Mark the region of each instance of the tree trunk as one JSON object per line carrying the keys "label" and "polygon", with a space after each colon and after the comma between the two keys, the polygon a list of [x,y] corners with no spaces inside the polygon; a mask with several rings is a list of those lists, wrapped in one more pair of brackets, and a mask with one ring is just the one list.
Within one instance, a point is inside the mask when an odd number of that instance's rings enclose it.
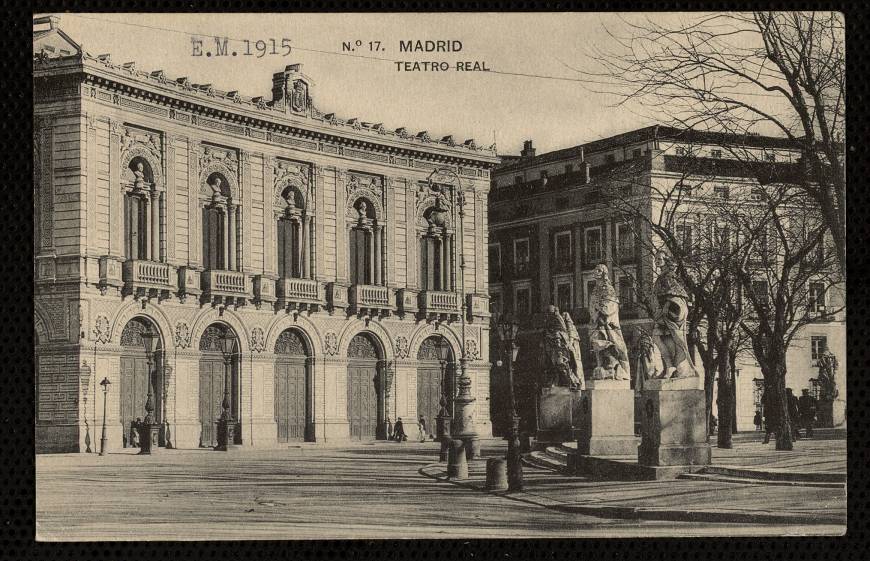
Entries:
{"label": "tree trunk", "polygon": [[732,434],[738,433],[737,410],[737,380],[736,357],[736,353],[732,352],[729,352],[729,367],[731,374],[730,381],[731,379],[731,387],[732,391],[731,398],[731,410],[730,412],[732,428]]}
{"label": "tree trunk", "polygon": [[772,398],[770,405],[778,412],[777,416],[776,437],[776,450],[789,451],[793,449],[791,424],[789,413],[788,401],[785,390],[785,377],[786,373],[785,358],[781,353],[772,353],[762,371],[765,378],[767,388],[773,391]]}
{"label": "tree trunk", "polygon": [[733,414],[732,410],[733,402],[733,394],[729,356],[727,349],[728,343],[721,343],[717,353],[718,388],[717,399],[717,403],[719,415],[719,423],[717,439],[717,447],[729,449],[732,448],[732,426]]}

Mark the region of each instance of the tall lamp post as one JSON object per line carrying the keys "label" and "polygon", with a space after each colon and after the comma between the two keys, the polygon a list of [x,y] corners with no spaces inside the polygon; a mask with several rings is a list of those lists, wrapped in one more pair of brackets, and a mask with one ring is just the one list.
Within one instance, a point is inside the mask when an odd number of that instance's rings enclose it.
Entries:
{"label": "tall lamp post", "polygon": [[163,388],[162,411],[162,418],[164,430],[164,445],[166,449],[172,449],[170,424],[168,418],[168,403],[169,387],[173,371],[171,366],[164,365],[163,372]]}
{"label": "tall lamp post", "polygon": [[476,400],[471,394],[470,390],[472,382],[467,372],[467,361],[465,340],[466,302],[464,291],[464,272],[465,268],[464,247],[464,212],[465,198],[459,175],[450,168],[438,168],[429,174],[428,181],[432,186],[434,176],[451,176],[455,179],[456,187],[456,201],[458,205],[458,226],[459,236],[458,245],[460,277],[456,289],[460,300],[461,322],[460,357],[459,361],[460,373],[457,383],[458,391],[453,400],[451,428],[451,438],[460,439],[465,443],[466,454],[468,458],[478,455],[479,438],[474,428],[474,404]]}
{"label": "tall lamp post", "polygon": [[222,403],[222,411],[217,424],[217,445],[214,449],[218,451],[227,451],[235,447],[235,420],[230,407],[230,375],[231,363],[236,351],[236,337],[227,329],[220,339],[221,348],[224,359],[224,391]]}
{"label": "tall lamp post", "polygon": [[103,415],[102,430],[100,442],[100,450],[99,455],[104,456],[106,452],[107,444],[106,410],[107,394],[111,383],[106,376],[100,383],[102,387],[104,395],[104,402]]}
{"label": "tall lamp post", "polygon": [[449,444],[451,439],[451,415],[447,408],[448,403],[446,395],[449,387],[451,398],[455,395],[454,383],[452,382],[448,387],[446,375],[446,369],[450,356],[450,348],[444,341],[437,347],[439,356],[439,360],[441,368],[441,394],[439,402],[440,408],[436,420],[436,436],[440,446],[439,461],[447,461],[448,457]]}
{"label": "tall lamp post", "polygon": [[505,314],[500,317],[493,317],[498,337],[502,346],[502,351],[507,364],[509,383],[510,412],[511,418],[508,440],[507,465],[509,490],[518,491],[523,489],[523,473],[520,453],[519,426],[520,418],[517,412],[513,376],[513,364],[516,358],[519,348],[515,343],[519,325],[509,314]]}
{"label": "tall lamp post", "polygon": [[159,339],[159,336],[150,327],[141,334],[141,336],[147,359],[148,371],[147,379],[148,383],[148,393],[145,406],[146,414],[140,429],[140,450],[139,454],[149,455],[158,449],[160,424],[155,423],[153,412],[155,408],[154,403],[152,371],[154,363],[154,356]]}

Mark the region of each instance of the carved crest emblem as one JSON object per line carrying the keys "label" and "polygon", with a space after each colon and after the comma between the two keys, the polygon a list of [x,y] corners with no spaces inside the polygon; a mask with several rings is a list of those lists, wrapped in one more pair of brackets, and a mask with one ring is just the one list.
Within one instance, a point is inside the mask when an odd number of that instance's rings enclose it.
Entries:
{"label": "carved crest emblem", "polygon": [[294,111],[303,112],[307,110],[308,106],[308,86],[304,81],[298,80],[294,83],[291,98],[291,107]]}
{"label": "carved crest emblem", "polygon": [[401,359],[408,358],[410,352],[410,348],[409,343],[407,338],[403,336],[398,336],[396,339],[396,356]]}
{"label": "carved crest emblem", "polygon": [[108,343],[110,336],[110,323],[108,318],[104,315],[98,315],[95,321],[93,332],[95,340],[101,343]]}
{"label": "carved crest emblem", "polygon": [[326,354],[331,355],[337,355],[339,351],[338,345],[338,341],[336,333],[331,331],[325,334],[325,350]]}
{"label": "carved crest emblem", "polygon": [[472,339],[466,339],[465,344],[465,350],[467,358],[471,360],[478,360],[480,357],[480,355],[476,340]]}
{"label": "carved crest emblem", "polygon": [[259,353],[265,350],[266,346],[266,342],[264,333],[262,329],[258,327],[254,327],[251,332],[251,346],[252,350]]}
{"label": "carved crest emblem", "polygon": [[175,346],[182,349],[190,347],[190,329],[188,325],[184,322],[178,322],[175,327]]}

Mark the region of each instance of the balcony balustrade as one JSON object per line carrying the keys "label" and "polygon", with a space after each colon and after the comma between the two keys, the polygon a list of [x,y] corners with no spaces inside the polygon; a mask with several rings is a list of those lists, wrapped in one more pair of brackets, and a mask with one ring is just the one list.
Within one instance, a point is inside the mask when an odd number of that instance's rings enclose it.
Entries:
{"label": "balcony balustrade", "polygon": [[247,276],[243,272],[222,270],[207,270],[202,273],[202,288],[204,301],[210,301],[214,304],[242,305],[252,296]]}
{"label": "balcony balustrade", "polygon": [[128,260],[123,263],[123,271],[124,293],[133,295],[138,298],[155,296],[159,298],[168,296],[177,289],[178,276],[175,268],[167,264],[145,260]]}
{"label": "balcony balustrade", "polygon": [[350,287],[349,296],[349,303],[354,312],[358,313],[367,312],[385,313],[389,314],[395,307],[391,297],[391,291],[387,286],[364,285],[354,285]]}
{"label": "balcony balustrade", "polygon": [[421,292],[419,296],[419,308],[422,313],[426,315],[439,315],[458,316],[461,312],[461,303],[459,294],[453,292],[437,291],[432,290]]}
{"label": "balcony balustrade", "polygon": [[323,285],[318,281],[312,279],[294,278],[279,278],[276,284],[277,288],[276,293],[279,307],[286,309],[309,309],[313,311],[317,309],[325,303],[325,295]]}

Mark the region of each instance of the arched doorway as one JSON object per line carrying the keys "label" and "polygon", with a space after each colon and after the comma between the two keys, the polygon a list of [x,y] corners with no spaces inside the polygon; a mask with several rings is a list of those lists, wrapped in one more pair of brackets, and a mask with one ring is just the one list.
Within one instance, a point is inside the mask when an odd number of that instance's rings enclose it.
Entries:
{"label": "arched doorway", "polygon": [[220,323],[213,323],[206,328],[200,340],[199,349],[201,354],[200,363],[199,392],[199,413],[201,424],[200,447],[214,447],[217,443],[217,422],[221,415],[225,381],[225,362],[220,340],[228,333],[236,339],[236,354],[232,357],[229,370],[229,397],[230,411],[236,422],[235,443],[241,444],[239,398],[240,386],[239,382],[240,358],[238,336],[230,327]]}
{"label": "arched doorway", "polygon": [[360,332],[351,339],[348,349],[347,411],[351,439],[360,440],[368,440],[376,438],[379,422],[383,417],[383,406],[381,402],[383,391],[379,389],[380,380],[379,371],[382,366],[382,355],[379,344],[368,334]]}
{"label": "arched doorway", "polygon": [[136,420],[144,420],[146,413],[145,406],[149,389],[149,375],[154,399],[153,417],[155,424],[163,425],[163,346],[161,338],[158,338],[157,348],[153,354],[150,370],[142,338],[143,332],[150,330],[157,334],[157,327],[149,320],[142,317],[133,317],[125,326],[121,334],[120,381],[120,420],[122,428],[122,440],[124,448],[132,446],[130,439],[131,425]]}
{"label": "arched doorway", "polygon": [[[448,412],[451,405],[450,392],[452,385],[451,375],[454,357],[451,347],[444,337],[434,334],[423,341],[418,352],[417,385],[417,414],[425,419],[427,428],[430,434],[435,434],[436,426],[436,418],[440,409],[440,402],[443,395],[447,404]],[[447,364],[442,364],[440,350],[443,346],[449,350]]]}
{"label": "arched doorway", "polygon": [[276,355],[274,389],[274,400],[275,418],[277,425],[277,438],[279,443],[304,440],[309,441],[313,440],[311,432],[312,388],[310,381],[310,353],[306,344],[299,332],[293,329],[287,329],[280,334],[276,342],[274,351]]}

